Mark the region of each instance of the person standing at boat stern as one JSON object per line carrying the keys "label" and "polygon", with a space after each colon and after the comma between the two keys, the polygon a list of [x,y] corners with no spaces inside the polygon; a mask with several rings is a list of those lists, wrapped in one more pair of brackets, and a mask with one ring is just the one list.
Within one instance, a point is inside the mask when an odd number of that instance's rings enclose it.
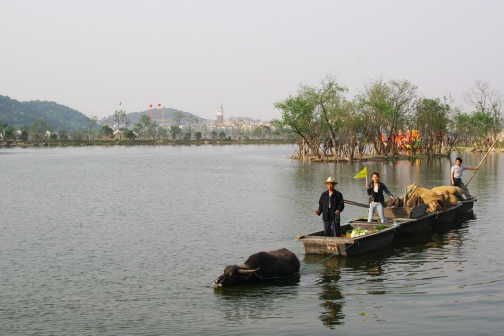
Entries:
{"label": "person standing at boat stern", "polygon": [[384,212],[384,203],[385,201],[383,193],[384,191],[391,199],[395,198],[385,185],[385,184],[379,181],[379,175],[376,171],[372,175],[372,183],[366,183],[367,193],[370,197],[370,205],[368,217],[368,222],[373,222],[374,213],[377,209],[381,222],[382,223],[386,223],[386,220]]}
{"label": "person standing at boat stern", "polygon": [[318,215],[322,214],[322,218],[324,227],[324,235],[329,236],[331,228],[335,237],[341,237],[340,226],[340,213],[344,208],[344,204],[343,195],[339,192],[335,190],[335,185],[339,182],[337,182],[330,176],[326,181],[327,190],[322,193],[319,200],[319,208],[313,212]]}
{"label": "person standing at boat stern", "polygon": [[451,169],[451,185],[458,187],[464,190],[464,195],[467,199],[471,199],[472,197],[469,193],[467,186],[463,183],[461,179],[463,171],[467,169],[468,170],[476,170],[476,168],[463,166],[462,163],[462,159],[459,157],[456,158],[456,163]]}

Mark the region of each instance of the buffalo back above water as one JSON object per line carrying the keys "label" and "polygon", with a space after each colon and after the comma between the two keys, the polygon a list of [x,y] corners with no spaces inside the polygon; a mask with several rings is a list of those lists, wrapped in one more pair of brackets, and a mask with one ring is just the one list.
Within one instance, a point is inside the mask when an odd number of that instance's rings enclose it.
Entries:
{"label": "buffalo back above water", "polygon": [[300,262],[294,253],[284,248],[279,250],[259,252],[252,255],[240,266],[235,265],[226,267],[223,274],[212,283],[219,287],[236,285],[278,278],[288,277],[299,272],[300,266]]}

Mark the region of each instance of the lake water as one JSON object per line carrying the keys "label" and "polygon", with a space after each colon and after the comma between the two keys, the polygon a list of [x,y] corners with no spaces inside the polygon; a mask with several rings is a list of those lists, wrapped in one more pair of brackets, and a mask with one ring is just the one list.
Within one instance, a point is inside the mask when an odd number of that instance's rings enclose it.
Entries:
{"label": "lake water", "polygon": [[[288,158],[295,151],[291,145],[248,145],[244,146],[35,148],[0,148],[0,335],[331,335],[335,334],[376,335],[434,334],[481,335],[501,334],[504,312],[503,211],[504,185],[504,154],[490,154],[469,185],[471,193],[478,198],[473,214],[413,239],[403,239],[378,252],[349,258],[335,257],[322,262],[323,256],[305,255],[302,244],[294,239],[296,235],[322,229],[322,220],[313,213],[328,176],[335,176],[339,183],[337,187],[348,200],[365,203],[365,180],[352,178],[367,165],[369,172],[380,171],[382,180],[395,195],[402,195],[407,185],[416,182],[428,188],[449,184],[449,171],[456,157],[412,161],[326,164],[303,164]],[[227,265],[240,264],[252,253],[283,247],[290,249],[298,255],[303,270],[300,277],[265,284],[213,289],[212,282]],[[354,216],[365,214],[366,209],[348,205],[342,214],[343,223]],[[463,153],[464,165],[476,166],[485,153]],[[467,182],[473,171],[465,171],[462,179]]]}

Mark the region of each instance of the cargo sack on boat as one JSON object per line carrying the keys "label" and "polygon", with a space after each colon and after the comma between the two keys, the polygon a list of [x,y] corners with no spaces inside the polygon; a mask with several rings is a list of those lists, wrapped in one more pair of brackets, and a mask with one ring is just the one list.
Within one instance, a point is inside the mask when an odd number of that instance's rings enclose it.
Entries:
{"label": "cargo sack on boat", "polygon": [[446,194],[453,195],[459,198],[459,200],[462,196],[464,192],[465,191],[461,188],[454,186],[439,186],[441,187],[436,187],[431,190],[439,194]]}
{"label": "cargo sack on boat", "polygon": [[448,199],[451,204],[457,203],[459,201],[463,200],[462,196],[464,191],[461,188],[453,186],[443,186],[439,187],[431,189],[439,195],[443,195],[444,198]]}
{"label": "cargo sack on boat", "polygon": [[449,198],[450,203],[457,203],[460,199],[455,195],[451,195],[450,193]]}

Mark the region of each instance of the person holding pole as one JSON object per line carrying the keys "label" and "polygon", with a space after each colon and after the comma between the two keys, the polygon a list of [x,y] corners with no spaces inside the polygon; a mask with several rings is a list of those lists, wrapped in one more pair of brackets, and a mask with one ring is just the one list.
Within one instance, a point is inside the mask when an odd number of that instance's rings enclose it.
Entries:
{"label": "person holding pole", "polygon": [[318,215],[322,214],[323,223],[324,227],[324,235],[329,236],[331,228],[335,237],[341,237],[340,226],[340,213],[344,208],[344,202],[343,197],[341,193],[335,190],[335,185],[339,182],[337,182],[330,176],[326,181],[327,190],[322,193],[319,200],[319,205],[318,209],[313,212]]}
{"label": "person holding pole", "polygon": [[467,199],[471,199],[473,198],[469,193],[467,186],[462,182],[461,177],[464,170],[477,170],[477,168],[471,167],[467,167],[463,165],[462,164],[462,159],[459,157],[456,158],[456,163],[451,169],[451,185],[458,187],[464,190],[464,195]]}

